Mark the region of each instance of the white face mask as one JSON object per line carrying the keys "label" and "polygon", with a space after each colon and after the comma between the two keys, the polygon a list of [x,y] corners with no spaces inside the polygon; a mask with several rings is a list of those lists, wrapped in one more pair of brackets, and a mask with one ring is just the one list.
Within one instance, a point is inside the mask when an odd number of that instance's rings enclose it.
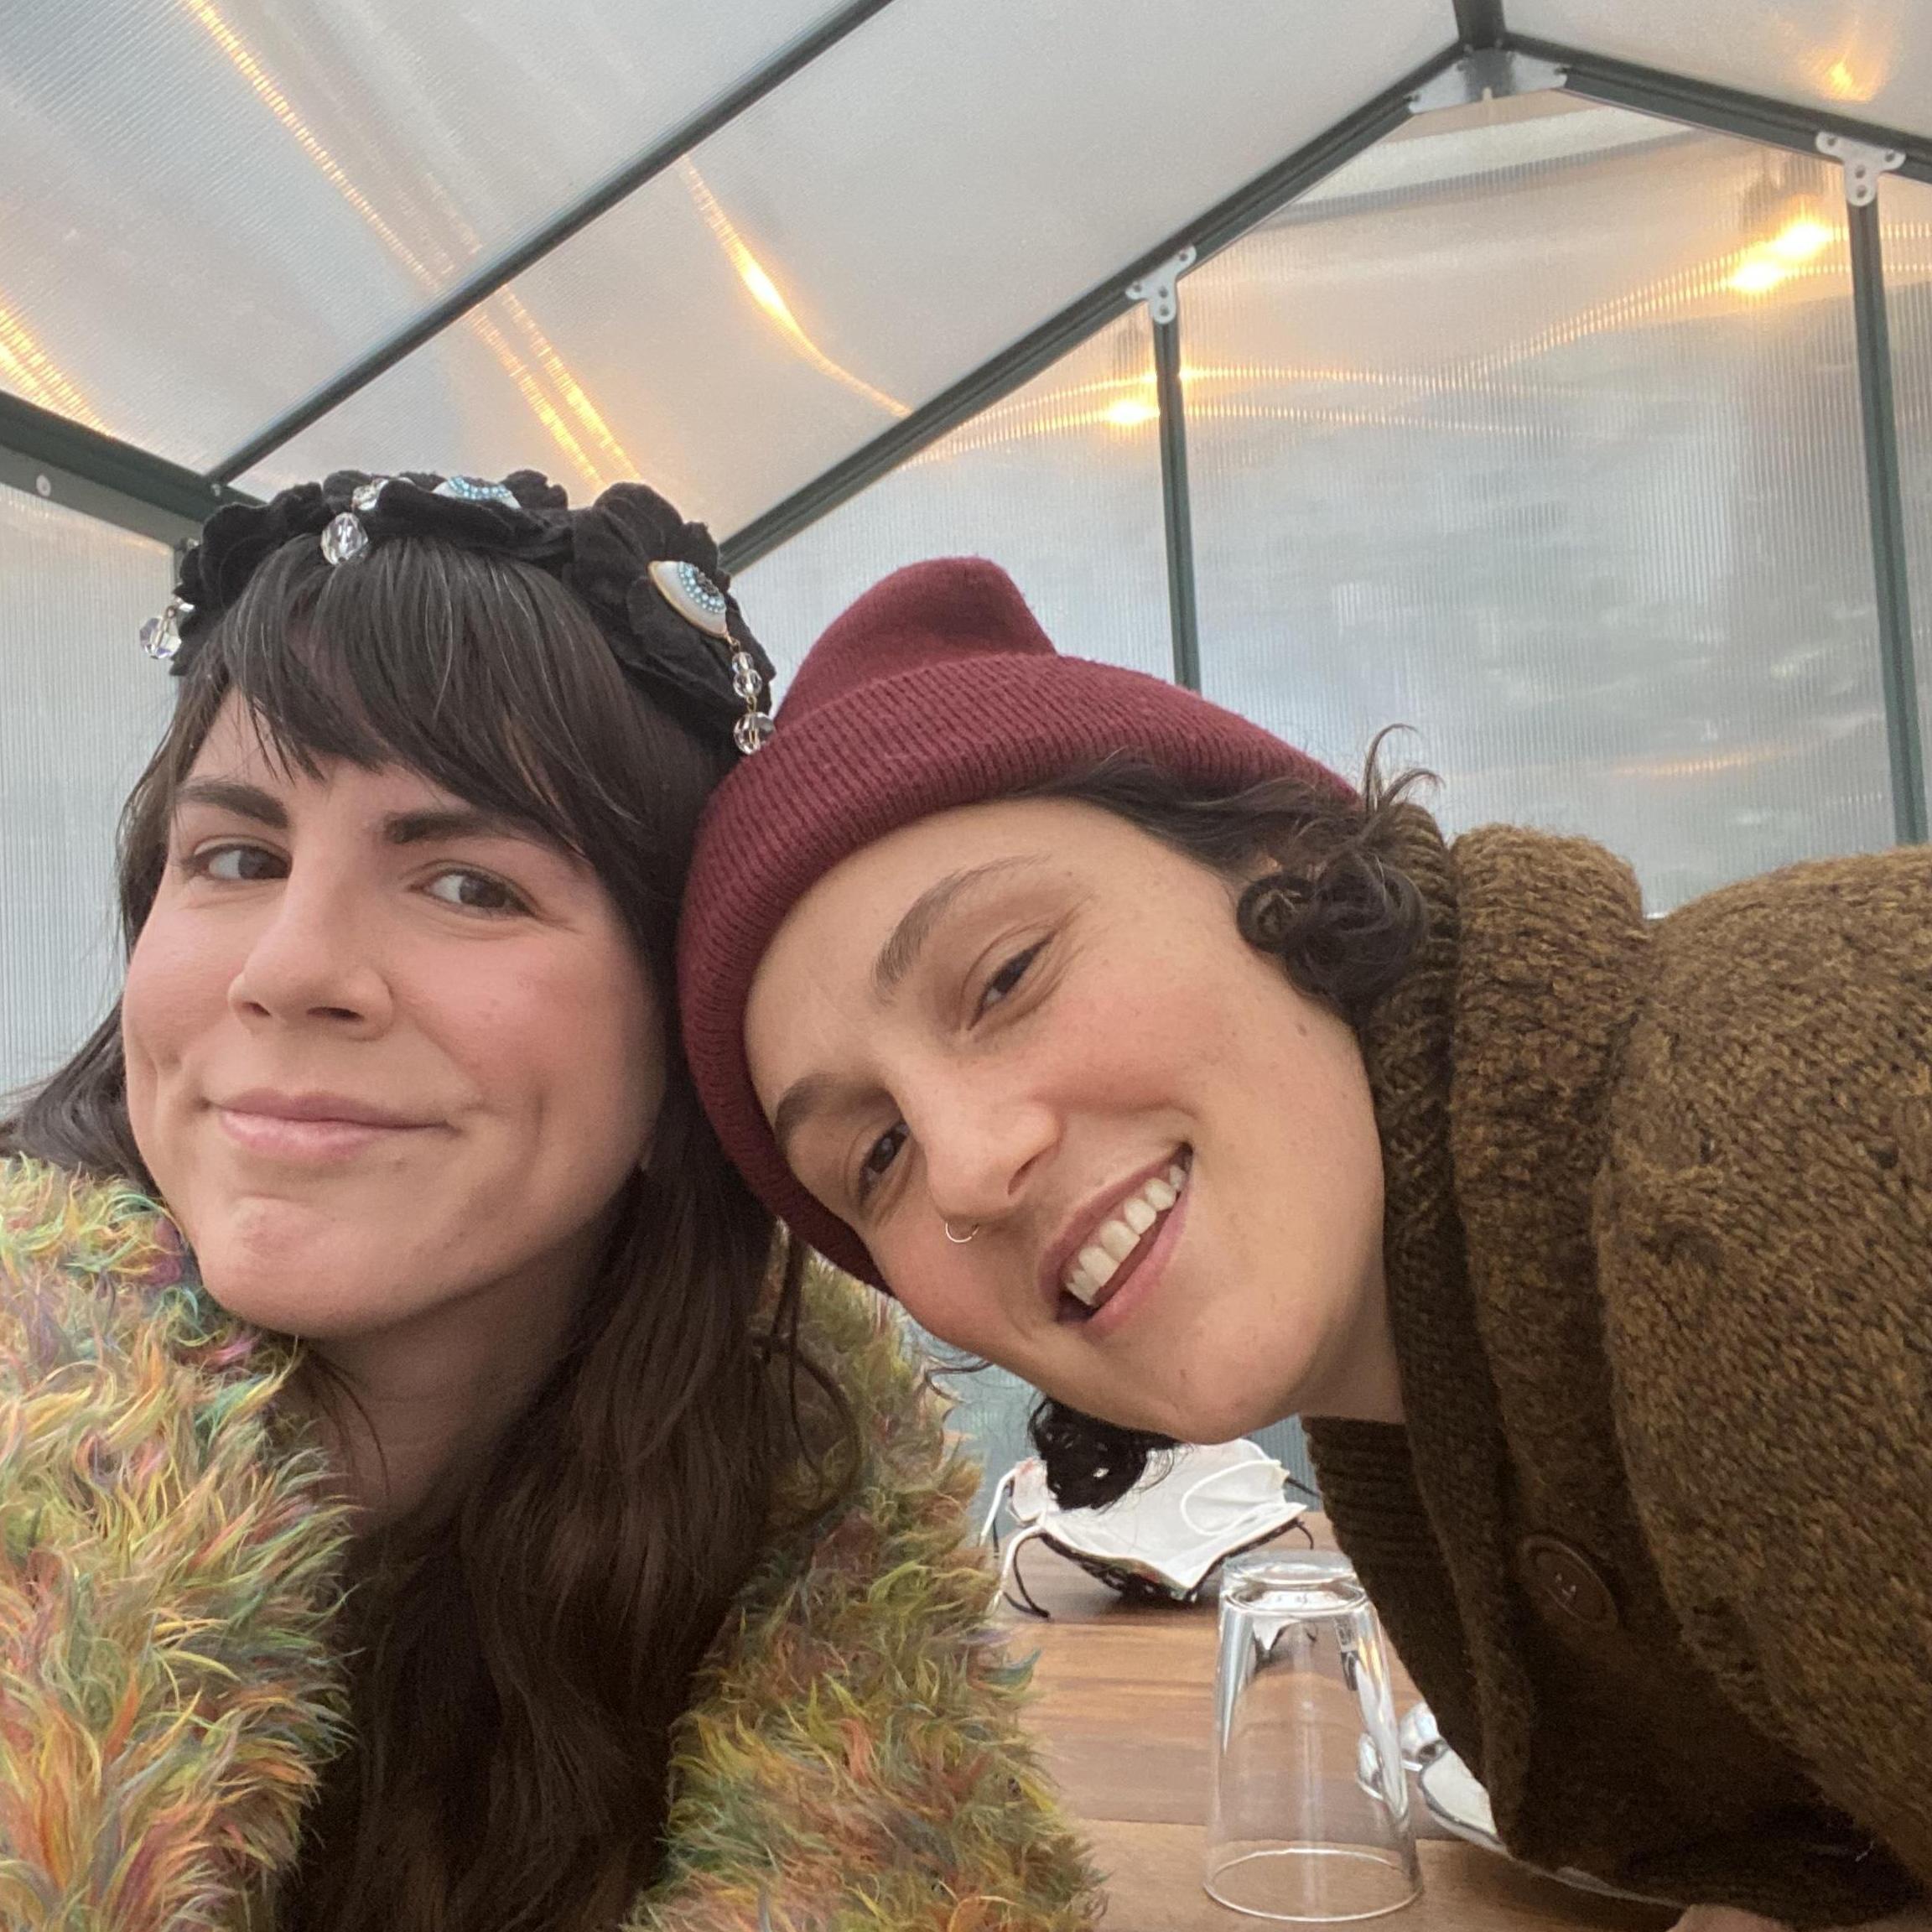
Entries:
{"label": "white face mask", "polygon": [[1060,1509],[1047,1491],[1044,1466],[1036,1457],[1022,1462],[1000,1480],[983,1533],[997,1545],[997,1523],[1003,1506],[1021,1525],[1005,1551],[1000,1584],[1012,1602],[1017,1553],[1036,1537],[1122,1588],[1139,1584],[1182,1600],[1193,1596],[1220,1562],[1280,1533],[1305,1513],[1307,1505],[1285,1497],[1285,1469],[1251,1441],[1182,1447],[1158,1456],[1153,1468],[1120,1499],[1102,1509]]}

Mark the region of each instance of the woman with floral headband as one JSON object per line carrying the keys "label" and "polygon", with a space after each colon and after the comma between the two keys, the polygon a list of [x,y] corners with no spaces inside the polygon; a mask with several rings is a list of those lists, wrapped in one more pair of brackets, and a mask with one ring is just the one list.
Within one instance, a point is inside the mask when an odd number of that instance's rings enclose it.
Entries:
{"label": "woman with floral headband", "polygon": [[1694,1908],[1685,1925],[1851,1924],[1922,1908],[1932,1877],[1932,856],[1921,848],[1802,867],[1723,891],[1651,924],[1627,867],[1587,842],[1494,827],[1447,844],[1403,783],[1351,786],[1259,728],[1156,679],[1059,656],[992,565],[955,560],[905,570],[859,600],[804,659],[766,749],[722,786],[702,828],[679,946],[685,1038],[701,1094],[729,1153],[795,1233],[895,1295],[937,1336],[1023,1375],[1050,1397],[1035,1432],[1062,1500],[1100,1504],[1122,1493],[1164,1441],[1222,1441],[1296,1413],[1306,1418],[1327,1510],[1447,1738],[1486,1782],[1503,1837],[1520,1857]]}
{"label": "woman with floral headband", "polygon": [[584,510],[528,473],[503,483],[342,475],[213,517],[149,643],[181,678],[177,712],[123,818],[121,902],[131,958],[118,1010],[0,1135],[0,1924],[139,1932],[183,1926],[438,1932],[976,1926],[1068,1932],[1092,1922],[1090,1876],[1041,1792],[1015,1722],[1012,1676],[979,1633],[988,1583],[959,1535],[962,1490],[911,1372],[854,1291],[789,1265],[767,1306],[772,1222],[726,1166],[697,1109],[668,1010],[673,920],[699,808],[734,757],[763,743],[767,662],[744,626],[708,537],[645,488],[620,485]]}

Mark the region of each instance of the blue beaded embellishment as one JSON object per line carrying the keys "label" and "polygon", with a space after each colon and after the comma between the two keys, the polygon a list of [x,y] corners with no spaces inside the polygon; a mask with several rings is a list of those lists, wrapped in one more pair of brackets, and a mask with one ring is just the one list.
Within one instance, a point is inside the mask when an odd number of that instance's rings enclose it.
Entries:
{"label": "blue beaded embellishment", "polygon": [[514,508],[519,507],[516,495],[504,484],[470,476],[452,475],[435,486],[433,493],[438,496],[466,501],[498,503]]}

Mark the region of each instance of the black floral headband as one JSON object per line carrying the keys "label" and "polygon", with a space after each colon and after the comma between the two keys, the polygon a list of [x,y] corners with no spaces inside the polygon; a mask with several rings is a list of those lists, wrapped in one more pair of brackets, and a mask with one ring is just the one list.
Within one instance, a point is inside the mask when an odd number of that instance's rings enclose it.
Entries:
{"label": "black floral headband", "polygon": [[184,675],[213,621],[236,600],[260,564],[292,539],[314,536],[332,566],[351,564],[375,543],[397,537],[427,538],[515,558],[553,574],[594,611],[621,667],[639,686],[701,731],[729,734],[741,753],[756,751],[773,734],[767,705],[774,667],[744,622],[707,528],[683,520],[664,498],[642,484],[615,484],[585,508],[570,509],[563,490],[526,470],[497,482],[416,472],[385,477],[345,471],[281,491],[264,505],[228,505],[214,513],[184,558],[173,600],[141,628],[141,641],[150,654]]}

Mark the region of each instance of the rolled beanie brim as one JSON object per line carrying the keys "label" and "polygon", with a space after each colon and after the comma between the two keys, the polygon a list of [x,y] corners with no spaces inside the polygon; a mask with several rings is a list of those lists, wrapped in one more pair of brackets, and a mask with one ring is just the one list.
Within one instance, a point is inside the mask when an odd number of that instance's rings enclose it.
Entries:
{"label": "rolled beanie brim", "polygon": [[771,1133],[750,1080],[742,1033],[749,990],[766,949],[799,899],[843,860],[891,832],[943,810],[1000,798],[1124,756],[1170,771],[1203,795],[1228,794],[1284,776],[1349,798],[1353,790],[1329,769],[1250,722],[1173,684],[1135,672],[1036,650],[1004,655],[983,651],[862,682],[793,719],[782,708],[775,738],[726,777],[703,820],[681,927],[678,977],[685,1046],[699,1095],[727,1152],[761,1198],[802,1239],[857,1277],[885,1286],[864,1243],[793,1178]]}

